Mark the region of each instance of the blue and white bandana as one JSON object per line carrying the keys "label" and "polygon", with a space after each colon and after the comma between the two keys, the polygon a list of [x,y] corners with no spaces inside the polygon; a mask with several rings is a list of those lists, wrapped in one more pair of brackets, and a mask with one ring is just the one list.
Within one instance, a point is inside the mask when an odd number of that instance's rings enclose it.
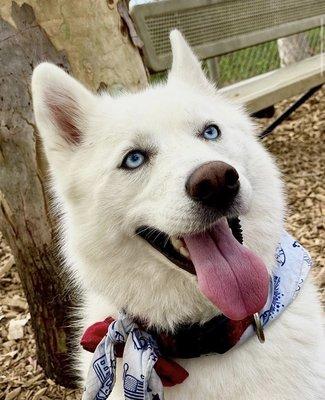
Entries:
{"label": "blue and white bandana", "polygon": [[114,345],[121,343],[125,344],[123,356],[123,383],[125,399],[140,400],[163,400],[163,387],[160,379],[154,369],[154,365],[158,359],[159,352],[157,346],[153,337],[145,331],[141,331],[135,323],[123,313],[120,313],[118,319],[109,326],[106,336],[101,341],[95,350],[91,366],[89,370],[82,400],[106,400],[112,391],[115,383],[116,367],[116,358]]}
{"label": "blue and white bandana", "polygon": [[[125,343],[123,357],[123,378],[124,398],[130,400],[164,400],[162,383],[154,368],[160,354],[155,338],[147,332],[139,329],[138,325],[124,314],[120,313],[117,320],[110,325],[106,335],[96,348],[88,374],[82,400],[106,400],[112,391],[115,383],[116,367],[116,358],[114,348],[116,344]],[[286,232],[283,232],[280,243],[277,248],[275,257],[276,263],[270,283],[269,295],[266,304],[259,314],[262,326],[264,327],[279,316],[285,308],[289,306],[298,294],[312,266],[312,262],[308,252]],[[255,334],[253,325],[249,325],[242,335],[237,345]]]}
{"label": "blue and white bandana", "polygon": [[[280,242],[277,247],[275,255],[276,264],[273,270],[272,280],[270,278],[270,287],[267,302],[259,314],[262,326],[264,327],[279,316],[292,302],[298,294],[312,266],[312,260],[307,250],[303,248],[301,244],[285,231],[282,234]],[[248,338],[254,335],[254,330],[253,326],[249,326],[243,335],[240,344]]]}

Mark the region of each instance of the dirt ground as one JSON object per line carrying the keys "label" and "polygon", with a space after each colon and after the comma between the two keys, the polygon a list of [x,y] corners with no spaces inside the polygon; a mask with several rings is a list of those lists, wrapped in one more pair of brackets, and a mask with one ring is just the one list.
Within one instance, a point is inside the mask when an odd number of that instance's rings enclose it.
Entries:
{"label": "dirt ground", "polygon": [[[288,205],[287,228],[310,252],[314,261],[314,267],[312,273],[320,289],[320,297],[325,303],[325,283],[324,252],[325,239],[324,222],[325,190],[324,158],[325,150],[325,88],[300,108],[292,117],[278,128],[275,133],[264,141],[265,146],[273,153],[281,169],[286,185]],[[45,377],[41,369],[37,364],[33,334],[30,326],[28,308],[13,259],[9,249],[1,239],[0,234],[0,400],[23,399],[45,400],[50,399],[63,399],[72,400],[81,398],[80,392],[64,389]],[[277,114],[290,103],[286,101],[277,106]],[[21,320],[17,327],[15,320]],[[262,125],[268,122],[262,120]]]}

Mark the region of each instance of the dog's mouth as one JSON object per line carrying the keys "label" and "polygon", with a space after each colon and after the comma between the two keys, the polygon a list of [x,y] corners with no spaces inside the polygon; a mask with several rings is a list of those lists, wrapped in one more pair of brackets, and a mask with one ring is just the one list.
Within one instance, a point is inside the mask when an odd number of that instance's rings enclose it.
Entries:
{"label": "dog's mouth", "polygon": [[[183,238],[179,236],[174,236],[170,237],[165,233],[155,228],[147,226],[141,226],[136,230],[136,234],[140,236],[148,242],[152,246],[178,267],[192,274],[196,274],[196,271],[185,242]],[[227,222],[233,235],[239,243],[243,244],[243,240],[241,224],[239,218],[227,218]]]}
{"label": "dog's mouth", "polygon": [[269,283],[268,272],[262,260],[244,245],[241,224],[239,218],[227,218],[223,217],[212,226],[200,233],[187,234],[181,237],[170,237],[165,233],[149,226],[141,226],[136,230],[136,234],[145,240],[153,247],[179,268],[197,276],[199,288],[203,294],[227,316],[235,320],[240,320],[261,310],[266,303]]}

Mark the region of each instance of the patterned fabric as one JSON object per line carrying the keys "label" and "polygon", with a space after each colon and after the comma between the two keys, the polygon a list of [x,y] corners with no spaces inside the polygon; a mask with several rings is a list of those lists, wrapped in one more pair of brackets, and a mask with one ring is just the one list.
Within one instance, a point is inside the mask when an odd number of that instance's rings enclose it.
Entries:
{"label": "patterned fabric", "polygon": [[158,376],[153,367],[158,359],[159,352],[156,344],[152,336],[145,332],[140,330],[134,322],[124,314],[120,313],[118,319],[110,324],[106,335],[100,342],[94,353],[92,364],[89,370],[82,400],[106,400],[112,391],[115,383],[116,367],[116,358],[114,346],[121,343],[125,344],[123,362],[123,383],[125,399],[132,400],[150,400],[154,399],[158,400],[163,399],[163,390],[161,381]]}
{"label": "patterned fabric", "polygon": [[312,261],[309,254],[299,243],[286,233],[284,233],[281,241],[277,248],[275,257],[277,265],[274,271],[271,282],[270,293],[274,293],[269,297],[268,301],[261,314],[261,318],[263,325],[266,325],[269,321],[274,319],[280,315],[283,308],[286,308],[296,297],[309,272],[312,265]]}
{"label": "patterned fabric", "polygon": [[[138,325],[124,314],[120,313],[118,319],[110,324],[106,334],[97,345],[87,379],[84,391],[83,400],[106,400],[112,391],[115,382],[116,364],[116,350],[121,344],[125,345],[123,355],[123,376],[124,398],[130,400],[163,400],[163,389],[161,381],[154,367],[162,350],[170,356],[188,358],[210,353],[223,353],[240,344],[255,334],[251,318],[249,317],[242,321],[232,321],[224,316],[218,316],[202,325],[181,328],[173,335],[158,336],[151,332],[140,329]],[[312,265],[311,259],[307,251],[285,231],[275,254],[276,263],[270,283],[269,295],[265,306],[260,313],[261,324],[265,326],[281,315],[284,309],[290,305],[300,291],[302,285],[305,280]],[[94,333],[103,332],[103,325],[99,323]],[[194,346],[199,342],[203,347],[199,349]]]}
{"label": "patterned fabric", "polygon": [[[312,266],[312,261],[308,251],[301,246],[302,245],[286,232],[283,232],[280,242],[276,250],[275,258],[276,264],[273,270],[273,275],[270,281],[270,288],[267,302],[263,309],[259,314],[263,327],[267,325],[272,321],[279,317],[282,313],[292,302],[296,297],[300,290]],[[254,332],[252,324],[244,333],[239,343],[241,343],[254,334]]]}

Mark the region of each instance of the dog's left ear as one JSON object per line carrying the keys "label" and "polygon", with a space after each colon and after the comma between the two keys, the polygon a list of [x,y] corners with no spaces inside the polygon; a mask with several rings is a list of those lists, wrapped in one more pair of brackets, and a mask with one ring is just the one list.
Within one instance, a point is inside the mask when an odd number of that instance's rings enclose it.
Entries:
{"label": "dog's left ear", "polygon": [[196,87],[196,88],[206,90],[210,92],[214,91],[214,86],[207,78],[202,70],[200,62],[178,29],[173,29],[170,34],[170,39],[172,50],[172,54],[173,58],[172,65],[168,78],[168,82],[172,82],[174,80],[182,81]]}
{"label": "dog's left ear", "polygon": [[88,119],[87,117],[96,106],[96,97],[79,82],[56,66],[50,63],[42,63],[35,68],[32,78],[32,88],[33,102],[35,117],[39,132],[43,140],[44,145],[50,164],[63,165],[74,153],[86,136]]}

